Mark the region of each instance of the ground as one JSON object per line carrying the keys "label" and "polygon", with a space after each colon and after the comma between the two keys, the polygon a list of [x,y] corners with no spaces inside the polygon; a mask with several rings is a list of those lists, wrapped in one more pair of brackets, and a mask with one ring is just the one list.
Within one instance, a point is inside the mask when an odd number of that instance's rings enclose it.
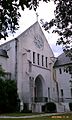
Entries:
{"label": "ground", "polygon": [[[72,120],[72,112],[70,113],[65,113],[59,114],[61,113],[57,114],[59,113],[53,114],[48,114],[50,113],[46,114],[9,114],[1,115],[0,117],[1,117],[1,116],[5,118],[1,118],[0,119],[1,120],[10,120],[11,119],[12,120],[12,118],[11,118],[8,116],[14,117],[14,116],[19,118],[13,118],[13,119],[14,120],[54,120],[52,119],[57,120],[61,120],[59,119],[63,120],[67,120],[65,119],[70,120]],[[6,116],[8,117],[10,118],[6,118]],[[28,117],[28,118],[27,119],[27,117]],[[32,119],[32,117],[33,117],[33,118]]]}

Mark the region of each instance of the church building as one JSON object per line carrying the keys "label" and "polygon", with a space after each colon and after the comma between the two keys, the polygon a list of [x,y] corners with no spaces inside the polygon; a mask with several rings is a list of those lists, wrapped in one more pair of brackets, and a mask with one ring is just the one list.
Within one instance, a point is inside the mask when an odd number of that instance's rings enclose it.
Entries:
{"label": "church building", "polygon": [[31,112],[43,112],[42,110],[42,106],[46,103],[50,101],[55,102],[57,106],[57,111],[60,112],[64,111],[64,105],[59,104],[58,102],[59,98],[58,92],[58,83],[57,81],[55,72],[56,64],[54,65],[55,62],[54,55],[42,30],[38,22],[36,22],[30,27],[16,38],[1,45],[0,46],[0,65],[2,65],[6,72],[11,74],[9,74],[12,80],[16,80],[17,82],[17,87],[18,91],[17,91],[21,102],[27,105],[28,109],[31,110],[33,111]]}

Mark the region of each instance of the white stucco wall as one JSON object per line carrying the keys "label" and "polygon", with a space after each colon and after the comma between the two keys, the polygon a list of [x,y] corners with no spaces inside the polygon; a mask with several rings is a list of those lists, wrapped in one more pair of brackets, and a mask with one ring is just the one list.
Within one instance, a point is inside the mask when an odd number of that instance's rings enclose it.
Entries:
{"label": "white stucco wall", "polygon": [[[44,80],[45,86],[43,93],[44,97],[48,97],[48,87],[52,88],[51,87],[51,82],[52,76],[51,78],[50,69],[51,71],[49,64],[50,63],[52,62],[50,58],[51,57],[53,57],[54,56],[52,51],[42,31],[38,23],[36,23],[32,26],[18,37],[18,42],[19,40],[17,47],[18,45],[17,59],[18,57],[17,61],[18,59],[18,86],[19,90],[18,88],[19,91],[18,91],[20,95],[21,99],[24,95],[24,98],[25,102],[29,102],[30,92],[30,87],[29,83],[30,83],[29,77],[33,77],[35,82],[36,77],[39,75],[41,75],[42,76]],[[40,49],[35,46],[34,40],[36,35],[40,35],[42,38],[44,42],[44,47]],[[40,63],[38,66],[37,59],[37,54],[40,54]],[[29,62],[31,62],[32,71],[30,73],[29,70]],[[33,52],[35,52],[35,63],[33,63]],[[44,66],[42,66],[42,55],[44,55]],[[48,67],[46,67],[45,58],[46,57],[48,58],[47,65],[48,63]]]}
{"label": "white stucco wall", "polygon": [[0,64],[5,71],[5,72],[9,72],[8,69],[7,64],[7,60],[8,58],[1,56],[0,57]]}
{"label": "white stucco wall", "polygon": [[7,58],[6,62],[3,62],[4,66],[6,66],[6,68],[11,74],[11,79],[15,80],[15,61],[16,63],[15,58],[15,41],[13,40],[11,41],[6,43],[0,46],[0,49],[3,49],[7,51],[7,54],[9,58]]}
{"label": "white stucco wall", "polygon": [[[56,68],[56,75],[59,88],[59,96],[61,99],[61,89],[63,89],[64,94],[64,98],[71,98],[71,94],[70,89],[71,89],[70,80],[72,80],[71,77],[72,76],[68,73],[64,72],[64,67],[65,66],[61,67]],[[60,74],[59,69],[60,68],[61,68],[62,72],[62,74]]]}

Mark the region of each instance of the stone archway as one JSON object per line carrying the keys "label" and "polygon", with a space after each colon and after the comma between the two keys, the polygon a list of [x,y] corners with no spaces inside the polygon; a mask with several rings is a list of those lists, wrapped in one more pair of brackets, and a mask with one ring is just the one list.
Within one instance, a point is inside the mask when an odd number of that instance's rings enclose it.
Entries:
{"label": "stone archway", "polygon": [[43,96],[44,84],[44,80],[42,76],[40,75],[38,75],[35,80],[35,85],[34,92],[35,102],[42,102],[43,100]]}

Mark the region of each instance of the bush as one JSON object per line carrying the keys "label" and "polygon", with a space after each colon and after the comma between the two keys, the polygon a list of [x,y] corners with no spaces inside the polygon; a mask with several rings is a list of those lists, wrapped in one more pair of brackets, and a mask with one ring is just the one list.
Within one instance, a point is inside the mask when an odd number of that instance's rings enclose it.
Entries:
{"label": "bush", "polygon": [[15,112],[19,110],[19,101],[17,91],[17,85],[15,80],[8,80],[10,79],[7,80],[5,71],[0,65],[0,113],[3,113],[8,112],[6,113],[11,112]]}
{"label": "bush", "polygon": [[1,80],[0,78],[0,113],[5,113],[14,112],[18,111],[18,104],[17,106],[18,102],[18,97],[17,92],[17,88],[15,80]]}
{"label": "bush", "polygon": [[42,108],[42,112],[45,112],[45,105],[43,105]]}
{"label": "bush", "polygon": [[70,111],[72,111],[72,102],[70,102],[69,105]]}
{"label": "bush", "polygon": [[47,112],[51,113],[56,112],[56,104],[52,102],[49,102],[45,104],[45,112]]}
{"label": "bush", "polygon": [[26,103],[24,103],[24,109],[20,112],[23,113],[33,113],[31,112],[33,111],[28,109],[28,104]]}

